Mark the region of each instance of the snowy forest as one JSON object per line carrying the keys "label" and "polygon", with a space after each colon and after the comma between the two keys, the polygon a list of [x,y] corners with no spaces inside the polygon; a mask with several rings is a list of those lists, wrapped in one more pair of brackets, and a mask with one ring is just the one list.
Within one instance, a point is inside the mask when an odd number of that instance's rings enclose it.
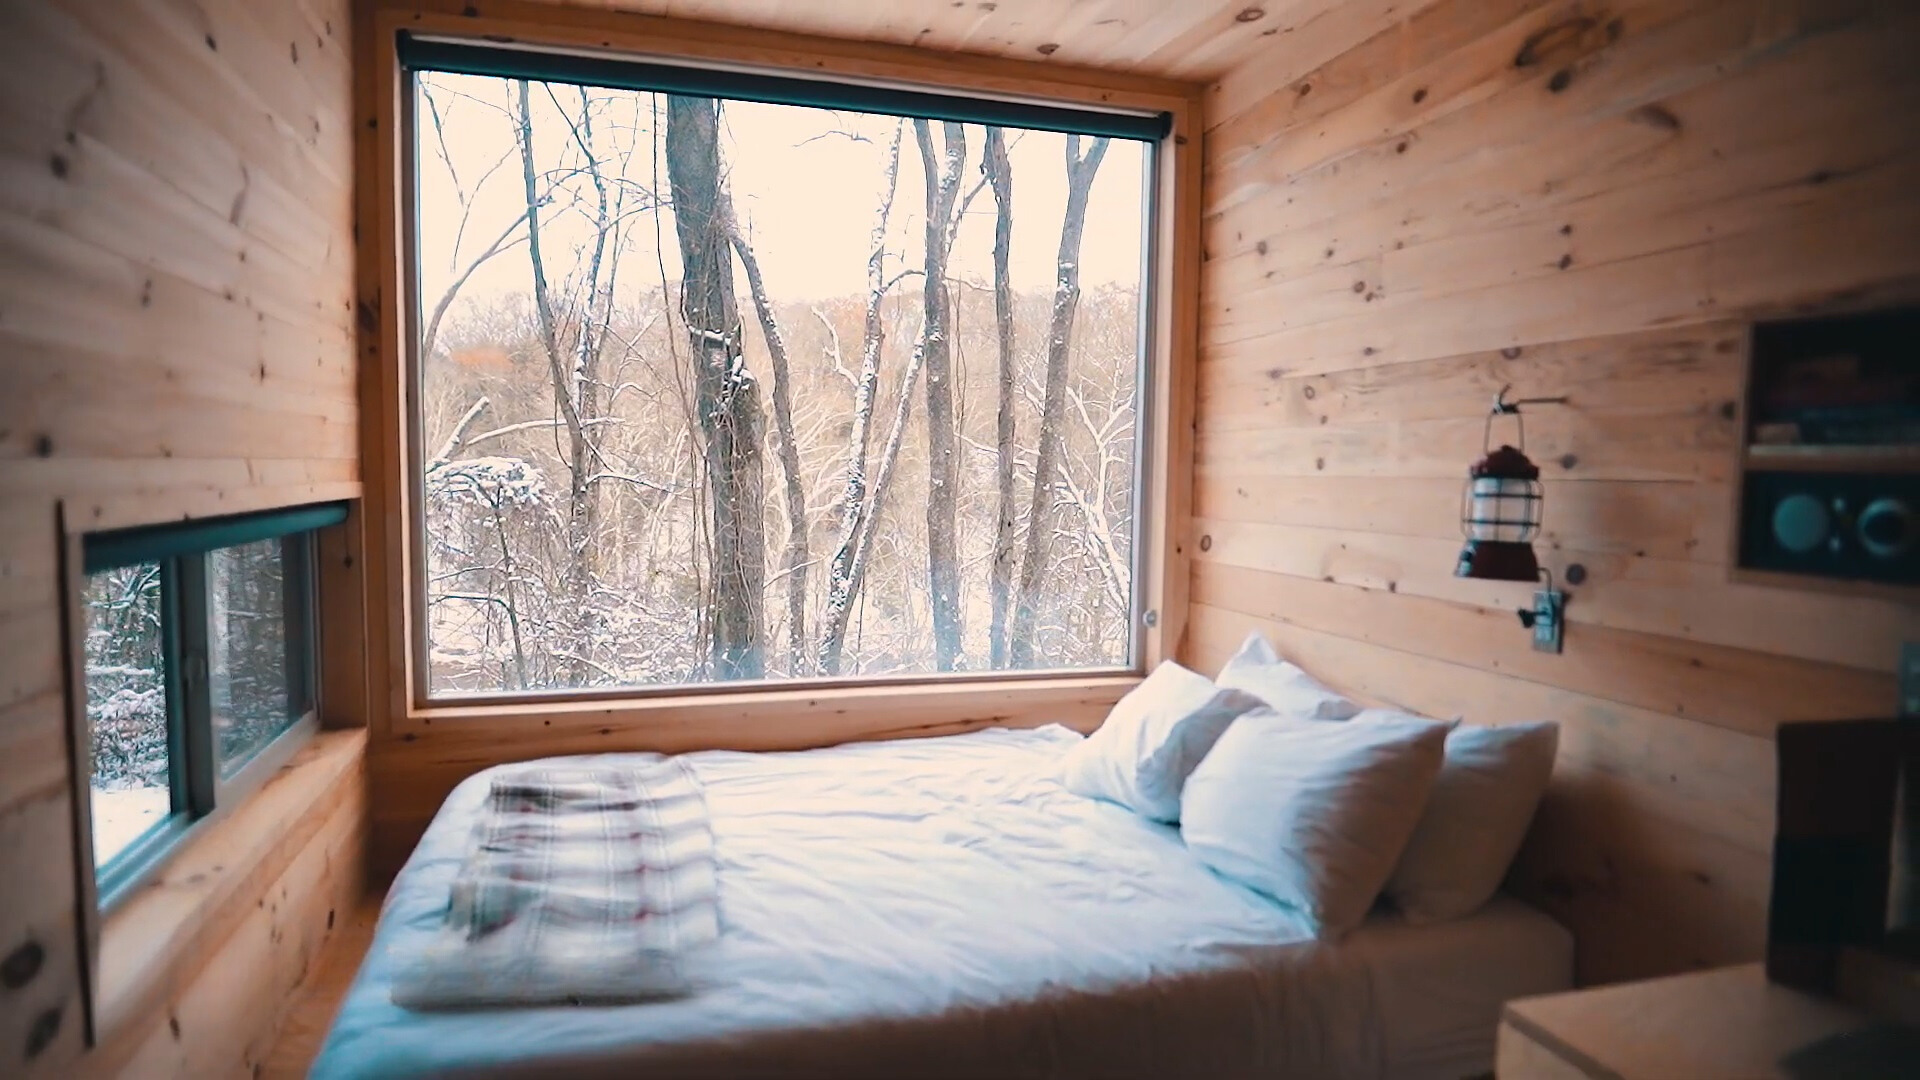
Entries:
{"label": "snowy forest", "polygon": [[1118,139],[427,72],[417,89],[419,454],[431,692],[443,695],[806,677],[1123,666],[1130,659],[1145,147]]}
{"label": "snowy forest", "polygon": [[86,706],[89,721],[95,855],[98,866],[172,811],[169,705],[164,663],[168,588],[199,588],[205,613],[205,699],[214,765],[222,777],[229,776],[300,717],[310,703],[297,699],[288,664],[290,610],[286,576],[287,548],[303,540],[259,540],[190,557],[192,581],[168,586],[160,563],[141,563],[88,575],[84,596]]}

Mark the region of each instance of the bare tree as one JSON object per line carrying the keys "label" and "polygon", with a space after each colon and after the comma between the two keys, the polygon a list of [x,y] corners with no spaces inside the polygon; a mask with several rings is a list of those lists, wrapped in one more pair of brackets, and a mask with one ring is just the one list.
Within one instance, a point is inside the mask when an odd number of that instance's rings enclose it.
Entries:
{"label": "bare tree", "polygon": [[927,496],[928,574],[936,669],[943,671],[955,669],[962,649],[958,555],[955,522],[958,494],[952,353],[952,308],[947,291],[946,273],[957,194],[967,152],[964,125],[950,121],[942,124],[944,145],[938,163],[929,121],[917,118],[913,122],[922,162],[925,194],[924,319],[921,347],[926,374],[929,484]]}
{"label": "bare tree", "polygon": [[788,617],[787,636],[789,676],[807,675],[808,657],[806,618],[809,552],[807,508],[793,419],[790,365],[785,342],[767,295],[758,260],[734,213],[730,194],[723,189],[722,198],[730,241],[745,270],[751,298],[769,353],[773,379],[772,390],[777,446],[783,472],[788,535],[781,573],[786,577]]}
{"label": "bare tree", "polygon": [[1034,634],[1038,598],[1049,555],[1047,539],[1064,432],[1068,367],[1074,321],[1079,299],[1079,259],[1090,189],[1109,143],[1106,138],[1095,139],[1083,155],[1078,136],[1069,135],[1065,147],[1068,193],[1058,249],[1055,290],[1049,329],[1047,365],[1039,444],[1036,457],[1024,555],[1010,645],[1012,666],[1030,668],[1034,660]]}
{"label": "bare tree", "polygon": [[721,183],[718,134],[719,105],[715,99],[672,95],[667,100],[666,153],[683,274],[681,308],[692,350],[696,411],[704,440],[713,505],[714,546],[711,647],[718,678],[725,680],[761,678],[765,670],[761,633],[765,571],[762,514],[763,483],[757,382],[744,363]]}
{"label": "bare tree", "polygon": [[1016,428],[1014,409],[1014,316],[1009,264],[1012,229],[1012,173],[1003,130],[995,125],[986,128],[983,170],[992,188],[996,213],[993,258],[995,316],[998,355],[995,444],[996,516],[990,583],[991,607],[989,641],[990,667],[996,670],[1007,667],[1007,617],[1013,576],[1017,514],[1013,486]]}
{"label": "bare tree", "polygon": [[491,243],[477,254],[462,268],[456,264],[475,205],[474,195],[499,168],[514,155],[511,150],[494,160],[475,183],[473,192],[461,181],[460,174],[445,139],[445,125],[437,88],[433,78],[422,78],[422,92],[439,157],[444,163],[461,211],[453,245],[455,276],[431,307],[421,339],[420,353],[424,358],[432,355],[443,318],[460,291],[480,267],[496,256],[520,243],[524,238],[517,235],[527,217],[523,214],[508,222]]}
{"label": "bare tree", "polygon": [[[590,628],[585,617],[586,601],[591,589],[591,571],[586,561],[587,538],[591,536],[593,511],[586,434],[576,396],[578,388],[577,364],[563,363],[560,334],[544,262],[541,240],[541,201],[535,165],[534,129],[530,101],[530,83],[522,79],[518,85],[518,139],[526,207],[525,218],[534,296],[542,347],[547,359],[556,411],[565,422],[570,451],[565,460],[569,476],[568,503],[568,594],[572,640],[568,643],[577,661],[591,652]],[[587,668],[578,662],[567,665],[566,680],[572,686],[586,682]]]}
{"label": "bare tree", "polygon": [[896,193],[902,131],[896,126],[885,159],[880,200],[869,248],[861,369],[856,384],[849,452],[842,503],[840,539],[831,564],[828,594],[822,620],[820,671],[829,675],[838,673],[845,642],[845,634],[863,567],[862,526],[870,512],[867,476],[867,458],[884,344],[884,328],[881,305],[889,286],[885,272],[886,240],[893,201]]}

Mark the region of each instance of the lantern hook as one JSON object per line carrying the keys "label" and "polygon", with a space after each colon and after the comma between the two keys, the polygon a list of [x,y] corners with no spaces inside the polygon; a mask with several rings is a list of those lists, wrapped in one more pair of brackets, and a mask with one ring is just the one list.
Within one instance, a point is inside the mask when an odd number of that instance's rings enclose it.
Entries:
{"label": "lantern hook", "polygon": [[1494,418],[1500,416],[1513,416],[1516,421],[1520,449],[1524,449],[1524,421],[1520,407],[1524,405],[1565,404],[1570,400],[1567,395],[1524,398],[1509,401],[1507,396],[1512,389],[1511,383],[1502,386],[1488,415],[1483,433],[1483,451],[1491,450],[1491,427]]}

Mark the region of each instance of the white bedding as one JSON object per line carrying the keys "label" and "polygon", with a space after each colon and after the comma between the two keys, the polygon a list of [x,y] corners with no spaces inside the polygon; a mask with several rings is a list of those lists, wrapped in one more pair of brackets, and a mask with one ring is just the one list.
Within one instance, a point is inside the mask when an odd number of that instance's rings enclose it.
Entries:
{"label": "white bedding", "polygon": [[1507,998],[1570,986],[1572,939],[1547,917],[1504,897],[1469,919],[1419,928],[1380,914],[1336,946],[1314,941],[1294,913],[1212,874],[1183,848],[1177,830],[1063,790],[1057,760],[1080,736],[1052,727],[777,754],[713,752],[690,755],[708,796],[718,860],[722,935],[705,960],[709,988],[686,1000],[623,1006],[410,1013],[389,1000],[395,966],[437,929],[487,775],[467,780],[452,794],[391,891],[374,942],[315,1067],[314,1077],[501,1076],[1372,1076],[1454,1078],[1490,1070],[1499,1005]]}

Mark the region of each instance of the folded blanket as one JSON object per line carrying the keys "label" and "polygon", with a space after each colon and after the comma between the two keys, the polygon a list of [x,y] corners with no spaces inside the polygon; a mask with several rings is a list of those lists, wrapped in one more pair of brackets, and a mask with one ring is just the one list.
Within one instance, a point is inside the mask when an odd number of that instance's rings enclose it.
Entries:
{"label": "folded blanket", "polygon": [[632,769],[542,765],[503,770],[496,776],[474,834],[472,851],[452,885],[444,928],[419,955],[405,959],[393,990],[394,1003],[413,1009],[556,1004],[614,1004],[685,995],[694,989],[690,957],[718,936],[713,843],[702,789],[686,764],[666,757]]}

